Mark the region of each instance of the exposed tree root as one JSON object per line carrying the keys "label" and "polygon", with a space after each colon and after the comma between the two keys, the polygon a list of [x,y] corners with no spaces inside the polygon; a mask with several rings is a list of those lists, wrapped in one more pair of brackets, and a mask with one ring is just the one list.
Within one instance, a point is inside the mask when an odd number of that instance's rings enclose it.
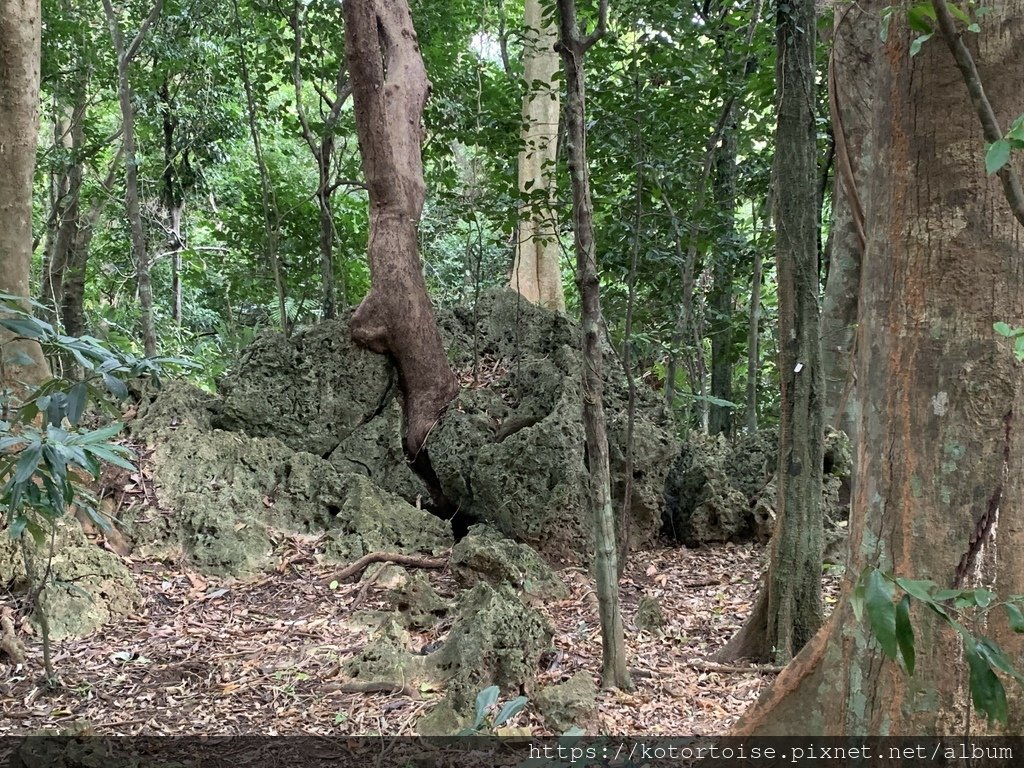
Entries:
{"label": "exposed tree root", "polygon": [[396,553],[374,552],[363,556],[348,566],[342,569],[336,576],[338,581],[345,581],[361,573],[371,564],[378,562],[389,562],[404,566],[429,569],[437,569],[445,567],[449,561],[448,557],[433,558],[429,557]]}
{"label": "exposed tree root", "polygon": [[352,680],[343,682],[327,684],[321,690],[353,693],[390,693],[403,695],[415,700],[421,699],[420,692],[414,687],[403,683],[388,681],[359,681]]}
{"label": "exposed tree root", "polygon": [[703,660],[697,659],[685,662],[688,667],[698,671],[728,673],[753,674],[779,674],[785,667],[777,665],[763,664],[735,665],[721,664]]}

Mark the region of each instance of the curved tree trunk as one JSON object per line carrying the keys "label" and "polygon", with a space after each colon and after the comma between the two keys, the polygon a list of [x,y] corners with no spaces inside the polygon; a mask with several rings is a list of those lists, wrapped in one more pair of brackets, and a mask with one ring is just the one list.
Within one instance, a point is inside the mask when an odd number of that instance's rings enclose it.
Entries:
{"label": "curved tree trunk", "polygon": [[389,353],[396,359],[404,401],[406,451],[413,457],[419,452],[432,426],[459,389],[447,359],[424,280],[418,249],[417,232],[425,194],[421,153],[421,118],[429,86],[406,0],[348,0],[344,5],[346,28],[346,50],[352,82],[356,124],[370,201],[368,252],[372,287],[351,318],[352,339],[379,353]]}
{"label": "curved tree trunk", "polygon": [[555,19],[545,19],[541,0],[526,0],[524,16],[526,30],[523,44],[525,92],[522,113],[523,123],[518,164],[518,180],[520,192],[537,196],[521,214],[517,227],[516,252],[510,286],[530,301],[556,311],[565,311],[565,304],[560,265],[560,248],[553,204],[556,184],[556,158],[560,103],[557,77],[559,62],[555,47],[557,32]]}
{"label": "curved tree trunk", "polygon": [[[32,206],[33,180],[38,134],[41,14],[38,0],[0,0],[0,293],[28,298],[32,248]],[[10,332],[0,329],[0,388],[37,384],[49,377],[49,369],[38,343],[24,339],[14,340]],[[7,418],[5,399],[0,393],[0,420]]]}
{"label": "curved tree trunk", "polygon": [[[1024,453],[1024,379],[1008,345],[993,332],[993,322],[1024,322],[1024,232],[1007,209],[998,179],[984,173],[984,143],[964,85],[947,50],[936,41],[910,59],[911,32],[897,13],[885,45],[876,36],[872,56],[877,65],[867,146],[875,146],[872,167],[884,168],[861,189],[866,237],[855,366],[861,410],[857,427],[857,469],[850,518],[851,538],[848,583],[867,565],[951,587],[985,586],[1003,597],[1024,593],[1024,475],[1019,471]],[[884,657],[865,622],[857,621],[845,596],[829,621],[736,729],[741,734],[855,735],[951,735],[1000,731],[1017,736],[1023,728],[1020,689],[1009,683],[1011,721],[1003,729],[969,717],[968,668],[955,635],[940,628],[926,611],[912,611],[917,661],[913,679]],[[992,7],[981,23],[981,33],[970,38],[985,88],[1004,125],[1024,111],[1018,73],[1024,70],[1024,0],[1010,0]],[[1024,653],[1024,637],[1013,634],[1000,614],[980,632],[996,640],[1012,660]],[[868,17],[877,18],[888,0],[859,3]]]}

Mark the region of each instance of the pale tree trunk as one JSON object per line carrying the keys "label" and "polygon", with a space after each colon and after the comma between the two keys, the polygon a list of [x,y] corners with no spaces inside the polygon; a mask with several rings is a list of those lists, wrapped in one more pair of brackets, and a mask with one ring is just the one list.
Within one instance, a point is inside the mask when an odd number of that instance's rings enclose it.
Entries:
{"label": "pale tree trunk", "polygon": [[819,331],[818,278],[815,20],[814,0],[795,0],[777,9],[777,71],[778,113],[774,175],[777,188],[775,211],[779,307],[780,430],[777,477],[777,518],[771,544],[771,558],[764,586],[744,627],[722,652],[720,658],[748,657],[785,663],[813,636],[822,621],[821,572],[823,549],[822,486],[824,429],[822,420],[824,392]]}
{"label": "pale tree trunk", "polygon": [[577,263],[576,279],[581,301],[583,336],[582,396],[587,458],[589,463],[591,507],[595,525],[595,572],[602,631],[602,684],[607,688],[633,689],[628,669],[618,589],[616,526],[611,494],[608,440],[603,402],[602,319],[586,141],[585,84],[584,58],[588,49],[606,33],[608,0],[600,0],[600,20],[595,31],[584,37],[577,22],[575,0],[558,0],[560,31],[559,49],[565,64],[567,91],[566,115],[569,149],[568,163],[572,186],[574,243]]}
{"label": "pale tree trunk", "polygon": [[[0,293],[28,298],[32,251],[32,212],[33,180],[38,134],[41,14],[38,0],[0,0]],[[37,385],[49,377],[49,368],[37,342],[12,337],[12,333],[0,328],[0,387],[22,395],[22,385]],[[1,420],[8,418],[6,395],[0,391]]]}
{"label": "pale tree trunk", "polygon": [[525,0],[525,32],[523,46],[525,91],[522,113],[521,147],[518,160],[518,182],[520,191],[531,196],[531,201],[520,214],[517,226],[516,251],[510,286],[532,302],[556,311],[565,311],[565,301],[561,278],[560,251],[554,207],[556,180],[556,159],[560,104],[558,78],[559,62],[556,50],[557,30],[554,18],[544,18],[544,5],[541,0]]}
{"label": "pale tree trunk", "polygon": [[[848,599],[852,582],[867,565],[952,588],[987,587],[1003,598],[1024,592],[1024,475],[1019,470],[1024,450],[1024,378],[1008,344],[993,332],[993,322],[1024,323],[1024,256],[1020,247],[1022,230],[1007,207],[999,179],[985,175],[982,131],[948,50],[936,39],[911,60],[908,46],[916,35],[897,13],[885,44],[874,35],[874,48],[865,52],[876,65],[867,146],[873,147],[872,165],[886,172],[871,174],[861,189],[866,234],[855,365],[860,406],[856,451],[858,458],[850,516],[851,556],[843,595],[830,620],[740,723],[739,733],[819,735],[951,735],[1023,732],[1020,688],[1007,679],[1010,719],[1005,727],[969,715],[968,667],[956,635],[935,622],[928,610],[912,610],[917,666],[912,679],[882,654],[866,621],[857,621]],[[1024,0],[992,4],[978,34],[968,37],[986,92],[1004,126],[1024,111],[1019,74],[1024,68]],[[979,632],[997,642],[1019,669],[1024,637],[1011,632],[1001,611]],[[878,19],[888,0],[860,2],[865,19]]]}
{"label": "pale tree trunk", "polygon": [[458,384],[447,360],[422,271],[417,234],[425,193],[421,152],[422,112],[428,94],[429,84],[406,0],[348,0],[344,5],[347,60],[352,81],[356,124],[370,204],[368,252],[372,288],[354,313],[350,325],[352,339],[379,353],[393,355],[398,368],[405,420],[405,448],[410,457],[418,455],[429,432],[458,391]]}
{"label": "pale tree trunk", "polygon": [[121,27],[110,0],[102,0],[117,58],[117,90],[122,120],[125,175],[125,205],[130,230],[132,254],[135,265],[139,297],[140,319],[144,350],[147,357],[155,357],[157,341],[154,322],[152,285],[150,273],[150,257],[148,253],[139,197],[138,157],[136,152],[135,117],[129,71],[130,66],[149,28],[159,16],[162,9],[163,0],[156,0],[155,4],[130,45],[126,46]]}

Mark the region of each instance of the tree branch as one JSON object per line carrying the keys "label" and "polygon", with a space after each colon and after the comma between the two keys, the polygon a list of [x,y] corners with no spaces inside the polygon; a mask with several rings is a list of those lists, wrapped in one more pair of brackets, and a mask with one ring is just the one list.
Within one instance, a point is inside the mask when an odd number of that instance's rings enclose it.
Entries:
{"label": "tree branch", "polygon": [[[1003,134],[993,109],[985,93],[983,85],[972,55],[964,43],[945,0],[932,0],[940,33],[951,52],[961,73],[982,126],[984,138],[988,143],[994,143],[1003,139]],[[1008,161],[997,172],[1003,187],[1004,195],[1015,218],[1024,226],[1024,190],[1014,167]]]}
{"label": "tree branch", "polygon": [[124,54],[125,64],[130,63],[138,51],[150,27],[154,24],[161,14],[163,5],[163,0],[156,0],[154,5],[148,16],[143,22],[138,31],[135,37]]}

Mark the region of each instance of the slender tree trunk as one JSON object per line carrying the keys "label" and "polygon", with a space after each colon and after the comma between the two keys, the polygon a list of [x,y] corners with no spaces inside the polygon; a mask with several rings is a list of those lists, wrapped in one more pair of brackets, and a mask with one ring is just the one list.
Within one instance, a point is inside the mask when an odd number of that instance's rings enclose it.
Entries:
{"label": "slender tree trunk", "polygon": [[753,244],[753,257],[748,324],[746,398],[745,407],[745,429],[752,434],[758,430],[757,400],[757,391],[760,360],[760,325],[763,260],[761,248],[756,238],[757,226],[756,208],[752,219],[755,236]]}
{"label": "slender tree trunk", "polygon": [[[87,328],[84,313],[84,295],[87,265],[91,240],[93,233],[116,181],[120,164],[123,158],[123,146],[115,155],[97,193],[91,199],[85,212],[72,222],[67,264],[64,275],[63,298],[61,309],[61,316],[65,333],[69,336],[80,336],[86,333]],[[74,370],[74,360],[67,360],[64,370]]]}
{"label": "slender tree trunk", "polygon": [[599,25],[591,35],[584,37],[577,23],[575,0],[558,0],[560,31],[559,47],[565,66],[567,89],[566,115],[569,147],[568,161],[573,201],[573,227],[577,265],[576,280],[581,300],[583,335],[583,368],[582,381],[583,415],[590,475],[591,506],[595,523],[595,570],[602,631],[603,664],[602,679],[604,687],[633,689],[627,663],[621,612],[619,604],[615,515],[611,497],[609,455],[603,399],[603,358],[601,339],[603,325],[586,142],[585,81],[584,60],[587,50],[605,34],[607,19],[607,0],[601,0]]}
{"label": "slender tree trunk", "polygon": [[419,453],[429,432],[459,389],[445,354],[422,272],[417,233],[425,195],[421,154],[422,114],[429,87],[409,9],[405,0],[349,0],[344,4],[347,59],[352,81],[357,132],[370,201],[368,251],[372,288],[354,313],[350,326],[353,339],[378,353],[389,353],[396,359],[404,401],[406,451],[411,457]]}
{"label": "slender tree trunk", "polygon": [[[732,386],[733,360],[732,320],[734,296],[732,285],[737,246],[734,218],[736,206],[737,140],[737,125],[731,122],[725,127],[717,156],[714,183],[715,205],[721,220],[716,231],[718,246],[713,267],[713,285],[709,302],[711,314],[709,329],[711,340],[711,371],[710,394],[715,399],[731,402],[733,398]],[[709,402],[708,407],[708,433],[731,435],[733,422],[733,407]]]}
{"label": "slender tree trunk", "polygon": [[516,250],[510,285],[528,300],[556,311],[565,311],[565,302],[561,279],[560,250],[554,206],[556,179],[556,159],[559,118],[558,56],[554,49],[558,34],[555,19],[545,19],[542,0],[526,0],[524,16],[526,29],[523,46],[525,91],[522,113],[523,122],[518,163],[518,180],[520,192],[533,196],[534,200],[522,211],[517,225]]}
{"label": "slender tree trunk", "polygon": [[236,28],[239,38],[238,47],[239,61],[243,85],[246,97],[248,125],[253,146],[260,182],[266,261],[272,272],[282,331],[287,335],[291,329],[287,309],[285,283],[278,252],[278,244],[280,217],[269,176],[269,172],[264,158],[259,130],[257,108],[248,67],[242,23],[237,0],[233,0],[233,9]]}
{"label": "slender tree trunk", "polygon": [[[335,230],[332,198],[335,185],[332,179],[332,164],[335,138],[334,134],[341,109],[353,90],[347,80],[347,67],[342,61],[339,65],[335,80],[335,93],[332,101],[328,103],[329,111],[319,136],[314,132],[306,113],[304,102],[302,68],[302,58],[305,18],[299,2],[294,3],[290,20],[293,32],[292,80],[294,89],[296,110],[302,130],[302,135],[314,158],[318,171],[318,186],[316,194],[319,211],[319,239],[322,285],[322,318],[331,319],[337,316],[339,302],[337,280],[335,275],[333,249]],[[347,306],[347,293],[343,274],[340,289],[342,307]]]}
{"label": "slender tree trunk", "polygon": [[63,300],[63,283],[73,237],[80,211],[80,201],[84,162],[82,155],[84,147],[84,119],[86,107],[86,92],[85,83],[79,83],[70,109],[55,105],[55,146],[60,146],[68,159],[54,175],[53,196],[46,237],[40,295],[40,302],[50,309],[50,320],[58,321]]}
{"label": "slender tree trunk", "polygon": [[[39,0],[0,0],[0,293],[28,298],[32,250],[32,210],[33,180],[38,134],[41,17]],[[0,328],[0,389],[9,388],[20,394],[22,384],[30,386],[40,383],[49,377],[49,368],[37,342],[16,338],[7,330]],[[0,392],[0,419],[8,419],[6,395]]]}
{"label": "slender tree trunk", "polygon": [[162,8],[163,0],[157,0],[149,16],[140,29],[130,46],[126,46],[120,25],[110,0],[102,0],[117,58],[117,89],[122,121],[122,136],[124,151],[126,212],[130,228],[132,253],[136,270],[140,310],[140,321],[146,357],[156,356],[157,342],[154,321],[153,296],[149,259],[139,197],[138,159],[136,149],[135,116],[130,79],[130,64],[149,27],[158,17]]}
{"label": "slender tree trunk", "polygon": [[[932,620],[929,611],[912,611],[917,668],[912,678],[883,656],[866,622],[855,618],[848,597],[854,580],[867,565],[954,588],[986,587],[1002,598],[1024,593],[1020,553],[1024,547],[1024,474],[1019,469],[1024,451],[1024,378],[1008,344],[992,331],[995,321],[1021,324],[1024,314],[1024,256],[1021,249],[1022,229],[1007,208],[999,182],[984,172],[984,146],[975,114],[947,49],[930,42],[911,60],[909,46],[918,34],[896,13],[885,44],[874,33],[873,47],[864,50],[875,67],[867,138],[871,166],[885,171],[867,175],[859,191],[866,220],[855,368],[858,388],[857,464],[850,515],[850,560],[843,596],[828,622],[736,729],[742,734],[949,736],[1023,733],[1021,688],[1006,679],[1010,718],[1005,726],[970,715],[969,672],[957,635]],[[979,33],[970,37],[985,90],[1006,125],[1024,110],[1019,74],[1024,68],[1024,0],[992,4]],[[1024,644],[998,611],[979,632],[996,641],[1018,668]],[[875,26],[888,0],[860,2],[863,23]]]}
{"label": "slender tree trunk", "polygon": [[[177,170],[179,162],[175,141],[175,134],[178,122],[166,77],[158,89],[158,95],[161,103],[164,159],[161,196],[165,214],[167,218],[168,247],[172,257],[172,316],[175,323],[180,326],[182,321],[182,252],[185,246],[184,216],[187,179],[181,177]],[[188,150],[185,149],[179,163],[182,168],[188,169]]]}
{"label": "slender tree trunk", "polygon": [[766,582],[745,626],[723,651],[721,658],[745,656],[786,664],[816,632],[822,622],[821,573],[823,550],[822,487],[824,429],[822,420],[824,393],[819,332],[817,233],[817,182],[815,28],[814,0],[793,0],[777,10],[777,46],[778,117],[774,176],[778,191],[775,208],[779,306],[779,369],[781,385],[777,515]]}

